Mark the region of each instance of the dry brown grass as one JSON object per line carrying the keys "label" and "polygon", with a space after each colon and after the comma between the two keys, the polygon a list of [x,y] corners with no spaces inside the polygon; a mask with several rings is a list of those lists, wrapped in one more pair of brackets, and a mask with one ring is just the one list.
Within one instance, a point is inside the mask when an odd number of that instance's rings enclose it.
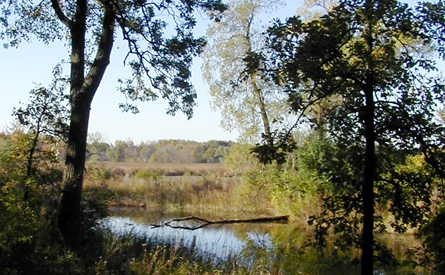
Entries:
{"label": "dry brown grass", "polygon": [[[266,204],[260,203],[256,205],[252,203],[246,204],[246,197],[238,192],[238,187],[240,183],[240,178],[227,175],[222,164],[147,164],[125,163],[97,163],[88,167],[85,179],[84,188],[101,192],[107,196],[110,205],[129,206],[142,206],[152,209],[158,209],[164,211],[182,210],[192,212],[217,212],[221,213],[260,212],[269,212]],[[254,199],[259,202],[259,198]]]}
{"label": "dry brown grass", "polygon": [[227,173],[225,168],[223,164],[219,163],[145,163],[123,162],[92,162],[87,164],[89,168],[102,168],[114,170],[123,172],[128,175],[130,175],[138,171],[143,170],[147,170],[159,172],[161,174],[169,176],[179,176],[188,173],[192,175],[213,174],[223,175]]}

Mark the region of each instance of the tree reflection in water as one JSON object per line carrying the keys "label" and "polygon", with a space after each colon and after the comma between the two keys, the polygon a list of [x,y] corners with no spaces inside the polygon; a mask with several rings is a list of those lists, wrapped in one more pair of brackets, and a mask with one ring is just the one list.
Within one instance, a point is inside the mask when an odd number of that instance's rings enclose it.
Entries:
{"label": "tree reflection in water", "polygon": [[[104,220],[104,225],[111,228],[113,232],[120,234],[126,234],[130,233],[146,237],[153,241],[175,245],[183,245],[193,249],[197,255],[211,258],[216,262],[231,260],[248,267],[252,270],[267,270],[273,274],[358,274],[360,270],[360,250],[352,247],[342,249],[334,245],[335,236],[331,236],[326,247],[322,248],[317,247],[310,241],[313,236],[313,232],[309,226],[304,227],[300,225],[267,223],[261,224],[232,224],[212,225],[194,230],[184,230],[167,227],[159,227],[153,228],[151,224],[161,224],[173,218],[179,218],[192,215],[184,212],[166,213],[152,212],[134,208],[132,209],[119,209],[112,211],[114,215]],[[426,274],[425,270],[415,264],[416,255],[411,252],[419,248],[420,242],[413,236],[401,236],[394,234],[383,234],[378,237],[385,247],[395,255],[397,262],[386,261],[387,266],[378,268],[375,274]],[[385,260],[390,259],[389,255]],[[211,219],[216,217],[207,217]]]}

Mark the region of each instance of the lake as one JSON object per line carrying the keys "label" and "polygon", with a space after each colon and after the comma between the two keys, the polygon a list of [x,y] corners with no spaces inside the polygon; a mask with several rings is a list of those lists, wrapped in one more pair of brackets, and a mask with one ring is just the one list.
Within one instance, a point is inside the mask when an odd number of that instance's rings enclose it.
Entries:
{"label": "lake", "polygon": [[[104,224],[117,234],[126,234],[131,233],[164,243],[193,247],[200,256],[209,257],[217,263],[235,257],[237,261],[249,266],[256,265],[258,261],[274,270],[279,270],[278,274],[332,274],[359,274],[359,267],[358,261],[360,254],[358,249],[352,248],[346,251],[340,251],[332,242],[322,251],[310,246],[307,241],[313,234],[311,228],[298,226],[292,223],[287,224],[277,223],[249,223],[209,225],[205,227],[194,230],[175,229],[167,226],[159,227],[152,226],[162,224],[174,218],[179,218],[193,215],[212,220],[230,219],[236,217],[219,217],[215,215],[211,217],[197,214],[178,211],[174,213],[162,213],[158,211],[149,211],[142,208],[113,208],[111,216],[104,220]],[[395,234],[383,234],[379,238],[396,256],[401,261],[405,261],[410,255],[410,248],[420,245],[414,236],[402,236]],[[386,271],[382,268],[377,269],[375,274],[397,274],[402,268],[411,270],[410,274],[426,274],[422,269],[409,264],[409,266],[398,266],[396,270]]]}
{"label": "lake", "polygon": [[[126,234],[131,233],[168,243],[180,243],[187,246],[195,246],[201,254],[211,256],[212,258],[224,260],[230,255],[240,254],[247,245],[260,247],[265,250],[269,250],[273,249],[272,237],[269,232],[273,228],[274,230],[285,231],[289,226],[288,224],[276,223],[248,223],[226,224],[218,224],[210,225],[194,230],[188,230],[172,228],[168,226],[157,227],[153,227],[153,224],[157,225],[162,224],[174,218],[179,218],[191,216],[191,213],[180,212],[170,213],[163,213],[143,210],[139,208],[113,208],[111,216],[104,220],[105,224],[113,230],[111,231],[121,234]],[[208,219],[219,219],[215,217],[201,217]],[[189,225],[191,223],[182,223]]]}

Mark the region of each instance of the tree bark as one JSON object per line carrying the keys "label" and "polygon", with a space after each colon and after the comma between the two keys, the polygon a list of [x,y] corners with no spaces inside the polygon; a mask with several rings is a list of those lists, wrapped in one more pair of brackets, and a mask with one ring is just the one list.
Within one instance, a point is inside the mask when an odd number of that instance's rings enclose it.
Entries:
{"label": "tree bark", "polygon": [[[272,147],[273,145],[273,141],[268,114],[267,113],[266,107],[263,96],[262,90],[258,86],[256,71],[250,71],[249,75],[251,83],[253,89],[254,97],[259,107],[262,120],[264,129],[264,135],[269,146]],[[249,18],[245,36],[247,41],[248,47],[248,53],[252,53],[252,45],[250,33],[251,27],[253,20],[254,14]]]}
{"label": "tree bark", "polygon": [[[91,67],[87,76],[85,78],[85,43],[86,23],[87,5],[86,0],[78,0],[77,5],[75,20],[70,26],[72,43],[71,64],[71,90],[70,94],[71,104],[71,116],[65,165],[64,184],[58,214],[58,226],[65,238],[72,239],[79,231],[79,224],[82,211],[81,207],[82,191],[86,152],[88,127],[91,103],[109,62],[113,41],[114,23],[115,17],[111,7],[104,7],[104,17],[101,37],[95,59]],[[61,14],[59,17],[65,18]]]}
{"label": "tree bark", "polygon": [[373,235],[374,223],[374,189],[373,191],[376,167],[375,149],[374,116],[374,100],[372,91],[366,91],[366,107],[367,111],[365,122],[365,136],[366,142],[364,176],[364,180],[362,188],[363,206],[363,221],[362,244],[362,258],[361,262],[362,266],[362,275],[373,274],[373,265],[374,239]]}
{"label": "tree bark", "polygon": [[365,74],[365,86],[364,90],[365,98],[365,108],[366,112],[365,117],[365,156],[364,179],[362,188],[363,206],[363,223],[362,242],[361,247],[362,251],[361,264],[361,275],[373,275],[374,249],[374,239],[373,235],[374,223],[374,192],[373,188],[375,179],[376,166],[375,147],[375,123],[374,78],[373,45],[373,29],[372,25],[373,13],[373,0],[366,0],[367,27],[365,37],[366,49],[367,53],[366,60],[367,66]]}
{"label": "tree bark", "polygon": [[66,238],[71,238],[78,229],[76,225],[80,218],[81,212],[81,201],[82,189],[85,161],[86,142],[89,116],[90,110],[90,101],[84,96],[77,96],[72,104],[70,126],[66,156],[66,166],[64,176],[64,185],[61,199],[59,207],[58,220],[59,227]]}
{"label": "tree bark", "polygon": [[265,137],[269,146],[273,147],[273,140],[271,131],[270,126],[269,118],[268,117],[266,108],[262,94],[262,91],[258,88],[256,75],[255,73],[251,73],[251,83],[253,87],[255,97],[259,106],[262,119],[263,123]]}
{"label": "tree bark", "polygon": [[[194,216],[190,216],[182,218],[175,218],[161,224],[152,224],[152,228],[155,228],[167,226],[176,229],[194,230],[205,227],[209,225],[216,224],[222,224],[245,223],[272,223],[270,222],[286,223],[290,220],[288,215],[283,215],[285,216],[263,217],[259,218],[241,219],[214,220],[209,220]],[[179,223],[187,221],[193,221],[197,223],[196,225],[190,226],[178,224]]]}

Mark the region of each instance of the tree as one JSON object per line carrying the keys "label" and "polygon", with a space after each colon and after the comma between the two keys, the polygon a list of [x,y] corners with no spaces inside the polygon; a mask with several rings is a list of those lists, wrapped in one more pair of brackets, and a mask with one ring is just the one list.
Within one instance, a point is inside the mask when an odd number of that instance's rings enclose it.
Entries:
{"label": "tree", "polygon": [[105,136],[98,132],[93,132],[95,133],[89,133],[88,135],[87,154],[88,152],[87,159],[89,161],[108,161],[109,159],[107,155],[106,156],[107,151],[110,147],[110,145],[109,144],[105,142]]}
{"label": "tree", "polygon": [[202,69],[205,81],[209,84],[214,107],[221,109],[222,113],[221,125],[228,130],[238,129],[243,140],[258,142],[261,132],[266,140],[272,142],[273,122],[286,114],[285,105],[282,98],[274,91],[278,88],[273,83],[260,75],[260,71],[248,65],[255,52],[261,51],[264,47],[262,32],[266,31],[259,20],[260,14],[272,11],[284,3],[280,0],[267,1],[261,0],[231,0],[228,7],[221,20],[210,25],[207,31],[209,42],[204,51]]}
{"label": "tree", "polygon": [[150,159],[152,155],[156,150],[156,146],[155,142],[142,142],[140,145],[140,158],[142,162],[148,162]]}
{"label": "tree", "polygon": [[66,82],[62,77],[62,71],[60,65],[53,70],[54,77],[54,81],[48,88],[42,87],[39,85],[31,91],[28,105],[13,110],[12,115],[17,118],[20,123],[28,129],[28,134],[32,135],[27,164],[27,177],[31,176],[32,172],[32,167],[34,156],[40,136],[44,135],[48,138],[58,138],[62,140],[66,140],[68,133],[68,123],[69,113],[67,104],[69,99],[64,93]]}
{"label": "tree", "polygon": [[[30,178],[34,172],[33,165],[38,144],[42,135],[54,142],[57,140],[61,140],[65,141],[68,134],[68,120],[69,116],[68,107],[68,98],[64,93],[66,82],[61,76],[62,72],[60,65],[53,70],[54,78],[53,83],[47,88],[39,86],[30,91],[30,97],[28,105],[13,110],[12,115],[18,119],[19,123],[27,129],[27,133],[30,138],[30,143],[28,152],[26,173],[26,177]],[[27,179],[23,181],[23,189],[25,190],[24,199],[26,202],[28,195],[28,189],[26,183]]]}
{"label": "tree", "polygon": [[330,11],[336,6],[338,5],[338,1],[334,0],[304,0],[303,4],[298,8],[297,13],[296,15],[301,17],[300,18],[304,21],[309,21],[322,16],[326,14]]}
{"label": "tree", "polygon": [[[70,94],[71,114],[67,148],[63,191],[59,208],[58,226],[67,238],[76,233],[76,225],[80,220],[83,176],[84,172],[87,132],[91,104],[108,64],[117,28],[121,30],[123,39],[128,45],[128,54],[125,61],[133,69],[133,74],[128,80],[120,80],[121,85],[120,90],[131,100],[152,100],[160,96],[169,102],[168,114],[173,114],[180,109],[191,118],[196,93],[190,82],[190,65],[193,57],[200,52],[205,40],[201,38],[195,38],[192,31],[196,23],[194,13],[196,9],[203,9],[213,16],[225,8],[220,0],[176,1],[126,1],[122,0],[100,1],[79,0],[75,1],[44,0],[37,3],[25,0],[0,1],[2,6],[0,18],[3,28],[1,37],[7,39],[10,46],[16,46],[23,40],[29,40],[32,34],[45,43],[49,43],[57,39],[67,38],[70,49]],[[168,21],[173,23],[172,36],[168,38],[166,29]],[[136,106],[125,104],[121,106],[127,110],[137,111]],[[144,80],[144,75],[149,81],[147,86]],[[162,16],[169,15],[169,20]],[[95,56],[90,61],[89,56]]]}
{"label": "tree", "polygon": [[[269,29],[270,54],[262,57],[269,62],[270,76],[287,91],[290,106],[300,119],[298,123],[316,126],[321,123],[326,125],[327,136],[337,144],[338,152],[327,159],[331,167],[321,172],[328,176],[333,186],[333,193],[324,197],[324,215],[314,220],[320,230],[326,230],[331,224],[347,243],[359,242],[362,250],[361,262],[362,274],[373,274],[374,252],[375,244],[373,230],[385,228],[381,218],[375,211],[376,204],[382,206],[392,202],[391,210],[396,220],[393,225],[397,230],[404,230],[406,224],[416,226],[422,223],[429,207],[431,177],[426,180],[405,173],[397,167],[408,161],[409,156],[419,154],[435,169],[435,173],[443,176],[443,159],[442,152],[444,128],[436,119],[437,104],[444,101],[445,87],[443,79],[434,75],[437,70],[432,54],[434,47],[444,57],[444,10],[442,2],[436,4],[426,3],[416,9],[392,0],[376,1],[372,0],[360,1],[343,1],[330,12],[320,18],[303,23],[298,17],[289,18],[285,23],[278,21]],[[324,121],[309,119],[306,112],[314,105],[333,97],[341,99],[340,104],[331,104]],[[275,146],[275,150],[283,148],[290,131],[284,131],[283,142]]]}
{"label": "tree", "polygon": [[116,140],[114,145],[109,146],[107,149],[106,153],[108,157],[109,160],[115,162],[123,162],[125,161],[127,157],[125,153],[125,152],[128,147],[125,141],[120,140]]}

